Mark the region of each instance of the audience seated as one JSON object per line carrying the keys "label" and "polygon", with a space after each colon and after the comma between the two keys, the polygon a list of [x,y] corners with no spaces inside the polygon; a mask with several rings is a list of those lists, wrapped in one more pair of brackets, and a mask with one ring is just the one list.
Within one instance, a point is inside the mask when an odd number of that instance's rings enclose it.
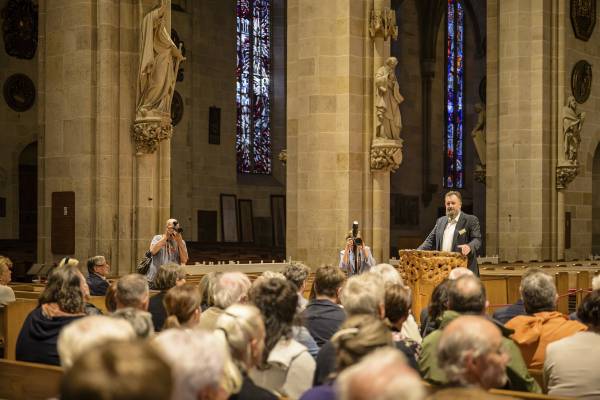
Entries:
{"label": "audience seated", "polygon": [[[591,286],[592,291],[599,290],[600,290],[600,273],[592,278],[592,282]],[[577,315],[577,311],[573,311],[569,316],[569,319],[573,320],[577,320],[581,322],[578,317]]]}
{"label": "audience seated", "polygon": [[149,288],[148,283],[144,276],[136,273],[123,276],[117,281],[115,298],[117,310],[111,315],[115,317],[124,319],[131,324],[138,337],[143,338],[151,337],[154,333],[153,323],[151,314],[147,310],[149,302]]}
{"label": "audience seated", "polygon": [[110,265],[106,261],[104,256],[99,255],[92,257],[87,260],[87,265],[88,273],[87,282],[90,289],[90,294],[93,296],[104,296],[110,284],[107,279],[107,277],[110,272]]}
{"label": "audience seated", "polygon": [[311,386],[311,381],[315,368],[315,362],[306,347],[292,338],[292,326],[297,306],[297,294],[295,286],[286,280],[277,278],[264,279],[253,286],[249,293],[250,302],[260,310],[265,322],[266,333],[265,340],[265,349],[260,365],[250,371],[249,375],[257,385],[292,399],[296,399]]}
{"label": "audience seated", "polygon": [[68,370],[72,366],[76,359],[81,356],[85,356],[88,352],[104,343],[114,341],[130,341],[135,340],[136,336],[134,331],[130,324],[125,321],[106,316],[89,316],[77,320],[67,326],[60,332],[57,345],[61,366]]}
{"label": "audience seated", "polygon": [[161,331],[164,325],[166,317],[166,312],[163,303],[164,297],[168,290],[177,285],[185,284],[186,280],[186,274],[182,265],[174,263],[169,263],[159,267],[153,282],[153,287],[161,292],[149,298],[148,312],[152,315],[155,333]]}
{"label": "audience seated", "polygon": [[594,399],[600,398],[600,370],[599,366],[600,354],[600,290],[595,290],[584,299],[577,312],[578,317],[589,329],[547,345],[544,366],[544,381],[550,395],[557,396],[571,396],[579,398]]}
{"label": "audience seated", "polygon": [[[166,294],[163,301],[167,317],[164,325],[164,329],[175,328],[192,328],[198,325],[201,315],[201,297],[199,289],[195,286],[188,284],[183,284],[171,288]],[[158,275],[161,275],[159,270]]]}
{"label": "audience seated", "polygon": [[202,310],[203,312],[210,307],[214,306],[214,288],[218,277],[223,273],[214,271],[210,272],[202,277],[198,285],[202,296]]}
{"label": "audience seated", "polygon": [[[348,318],[349,317],[362,314],[370,315],[383,320],[385,317],[385,292],[383,279],[378,274],[368,273],[355,275],[348,279],[340,295],[341,301]],[[331,341],[327,341],[321,348],[317,357],[317,364],[313,382],[314,386],[320,385],[326,382],[335,370],[335,349]]]}
{"label": "audience seated", "polygon": [[16,300],[14,292],[11,287],[7,286],[10,282],[12,277],[12,261],[7,257],[0,255],[0,306],[5,305]]}
{"label": "audience seated", "polygon": [[381,348],[368,355],[360,362],[344,370],[337,379],[336,386],[340,400],[390,400],[394,399],[411,400],[420,400],[425,398],[425,390],[419,376],[407,365],[401,353],[392,348]]}
{"label": "audience seated", "polygon": [[199,328],[211,330],[215,328],[217,320],[226,308],[236,303],[246,301],[251,283],[248,277],[244,274],[240,272],[227,272],[218,276],[215,284],[213,296],[215,304],[204,311],[200,320]]}
{"label": "audience seated", "polygon": [[331,341],[335,349],[336,357],[336,368],[335,372],[327,382],[322,385],[314,387],[303,394],[300,400],[335,400],[336,394],[332,385],[336,376],[344,370],[360,361],[364,356],[378,348],[393,345],[392,336],[387,326],[378,318],[374,316],[365,314],[353,316],[347,319],[342,325],[337,333],[332,336]]}
{"label": "audience seated", "polygon": [[[398,271],[390,264],[378,264],[369,271],[378,275],[382,278],[385,285],[397,284],[404,285],[403,281]],[[408,316],[402,325],[401,333],[403,337],[408,338],[419,344],[420,344],[422,340],[417,323],[409,310]]]}
{"label": "audience seated", "polygon": [[419,371],[418,364],[418,356],[420,352],[420,344],[402,334],[402,328],[409,315],[412,301],[410,288],[400,284],[387,284],[385,291],[385,315],[392,331],[395,347],[403,353],[407,359],[408,364],[416,370],[414,371]]}
{"label": "audience seated", "polygon": [[[439,329],[435,330],[423,340],[419,363],[421,374],[429,383],[436,385],[445,385],[449,383],[448,378],[438,363],[437,354],[438,344],[444,329],[455,319],[462,315],[484,315],[487,304],[484,286],[478,278],[471,276],[465,276],[450,282],[448,292],[448,310],[443,313]],[[539,386],[529,373],[519,349],[512,340],[507,337],[513,332],[498,324],[503,336],[503,346],[511,358],[506,369],[509,379],[507,389],[535,392],[542,391]]]}
{"label": "audience seated", "polygon": [[170,367],[153,345],[144,341],[106,343],[90,350],[83,357],[79,357],[72,366],[65,374],[61,384],[61,400],[163,400],[170,399],[173,385]]}
{"label": "audience seated", "polygon": [[482,316],[460,316],[446,326],[440,338],[438,348],[438,362],[448,379],[449,387],[437,391],[430,399],[434,400],[447,399],[475,399],[498,398],[485,391],[492,388],[501,388],[506,385],[508,378],[506,374],[506,369],[509,358],[503,347],[503,338],[500,330],[495,324]]}
{"label": "audience seated", "polygon": [[248,371],[261,363],[264,349],[265,328],[263,320],[259,310],[251,305],[234,304],[226,309],[224,313],[218,318],[215,333],[222,332],[222,339],[227,343],[233,363],[225,372],[229,379],[235,383],[231,385],[234,389],[229,400],[276,400],[277,396],[267,390],[256,385],[248,375]]}
{"label": "audience seated", "polygon": [[68,264],[68,260],[63,265],[53,270],[49,275],[47,284],[39,299],[38,307],[29,313],[22,326],[16,344],[16,359],[20,361],[34,362],[55,365],[60,365],[59,356],[57,350],[57,342],[59,334],[62,328],[74,321],[85,316],[84,309],[84,303],[82,275],[73,265]]}
{"label": "audience seated", "polygon": [[316,295],[315,299],[310,300],[302,314],[304,324],[319,347],[329,340],[346,318],[344,311],[339,304],[339,294],[347,276],[336,266],[327,265],[321,267],[316,270],[313,286]]}
{"label": "audience seated", "polygon": [[283,274],[287,280],[291,282],[297,287],[298,297],[298,312],[302,312],[305,308],[307,306],[308,300],[304,298],[304,292],[306,288],[306,281],[310,272],[309,267],[301,263],[293,262],[286,266]]}
{"label": "audience seated", "polygon": [[168,329],[160,333],[153,341],[161,351],[171,368],[174,386],[172,400],[223,400],[228,398],[229,394],[226,388],[222,386],[224,375],[224,367],[230,361],[228,351],[223,342],[212,332],[201,330]]}
{"label": "audience seated", "polygon": [[505,323],[506,327],[514,330],[512,338],[518,345],[529,368],[539,369],[543,367],[546,348],[548,344],[587,329],[587,327],[579,322],[570,320],[564,315],[556,310],[557,292],[553,277],[540,270],[534,270],[526,274],[521,281],[520,292],[527,315],[518,316]]}
{"label": "audience seated", "polygon": [[445,279],[434,288],[429,305],[421,311],[420,318],[421,325],[420,332],[423,338],[424,338],[432,332],[438,329],[440,324],[442,315],[448,308],[448,289],[452,280]]}

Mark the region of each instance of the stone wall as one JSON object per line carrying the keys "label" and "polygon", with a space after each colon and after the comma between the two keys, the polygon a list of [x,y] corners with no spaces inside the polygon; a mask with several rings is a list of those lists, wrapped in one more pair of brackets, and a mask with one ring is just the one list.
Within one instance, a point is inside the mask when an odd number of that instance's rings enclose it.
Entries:
{"label": "stone wall", "polygon": [[[0,149],[0,197],[6,198],[6,217],[0,217],[0,239],[19,239],[19,159],[24,149],[30,144],[38,140],[40,130],[37,122],[39,98],[38,96],[33,106],[25,112],[17,112],[10,108],[3,97],[0,100],[0,132],[2,132],[2,139]],[[38,62],[39,46],[33,59],[29,60],[16,58],[6,53],[3,35],[0,35],[0,83],[3,87],[8,77],[17,73],[25,74],[33,81],[37,92],[39,88],[38,81]],[[4,9],[9,0],[0,0],[0,10]],[[34,161],[34,165],[38,163]]]}
{"label": "stone wall", "polygon": [[[285,12],[282,1],[275,1],[273,8],[273,80],[272,135],[273,173],[269,176],[237,175],[235,146],[236,130],[235,76],[236,60],[236,2],[232,0],[189,1],[184,12],[172,11],[172,25],[186,45],[185,79],[175,86],[184,99],[185,109],[183,119],[175,129],[172,146],[171,192],[172,216],[179,219],[186,230],[185,236],[187,240],[198,240],[197,210],[217,211],[220,216],[220,194],[234,194],[239,199],[249,199],[253,201],[253,214],[255,218],[255,229],[269,230],[266,234],[270,237],[270,195],[281,195],[285,193],[285,169],[277,158],[281,149],[285,148],[285,128],[284,124],[285,108],[285,54],[283,46],[285,35]],[[209,109],[212,105],[221,108],[220,144],[209,144],[208,137]],[[220,217],[218,217],[217,236],[221,241]],[[265,232],[255,232],[255,236],[264,238]]]}

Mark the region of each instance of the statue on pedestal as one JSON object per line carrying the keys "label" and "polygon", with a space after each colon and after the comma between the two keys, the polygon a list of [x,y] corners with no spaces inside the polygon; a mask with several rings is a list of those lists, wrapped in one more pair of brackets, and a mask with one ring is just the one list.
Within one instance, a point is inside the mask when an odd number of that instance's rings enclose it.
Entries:
{"label": "statue on pedestal", "polygon": [[161,0],[160,5],[144,16],[141,26],[140,47],[140,58],[138,80],[136,91],[136,112],[133,133],[137,152],[150,153],[155,152],[157,143],[172,136],[171,116],[171,104],[173,97],[177,73],[180,63],[185,60],[180,49],[172,42],[165,20],[168,4],[167,0]]}
{"label": "statue on pedestal", "polygon": [[399,61],[394,57],[389,57],[383,66],[378,69],[375,76],[375,84],[376,90],[375,97],[375,101],[377,124],[375,135],[378,138],[399,140],[402,127],[402,123],[400,109],[400,105],[404,100],[399,91],[399,85],[395,75],[395,68]]}
{"label": "statue on pedestal", "polygon": [[568,96],[567,104],[563,109],[564,114],[563,119],[564,154],[566,159],[569,163],[574,165],[577,164],[577,158],[579,146],[581,142],[581,129],[587,113],[577,111],[577,104],[573,96]]}

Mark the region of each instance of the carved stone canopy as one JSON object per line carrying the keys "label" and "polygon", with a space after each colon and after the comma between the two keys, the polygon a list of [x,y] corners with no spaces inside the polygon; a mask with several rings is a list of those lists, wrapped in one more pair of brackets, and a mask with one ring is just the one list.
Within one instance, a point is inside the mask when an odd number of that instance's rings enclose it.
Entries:
{"label": "carved stone canopy", "polygon": [[402,156],[403,139],[394,140],[381,138],[375,138],[372,143],[370,154],[370,163],[372,171],[391,172],[395,172],[402,162],[403,154]]}
{"label": "carved stone canopy", "polygon": [[566,189],[568,185],[574,180],[578,173],[579,165],[564,165],[560,166],[557,166],[556,173],[556,186],[557,190]]}
{"label": "carved stone canopy", "polygon": [[373,38],[377,36],[383,36],[384,40],[386,40],[390,37],[397,41],[398,31],[398,27],[396,23],[396,16],[395,11],[389,8],[384,8],[380,10],[373,9],[370,14],[369,31],[370,37]]}

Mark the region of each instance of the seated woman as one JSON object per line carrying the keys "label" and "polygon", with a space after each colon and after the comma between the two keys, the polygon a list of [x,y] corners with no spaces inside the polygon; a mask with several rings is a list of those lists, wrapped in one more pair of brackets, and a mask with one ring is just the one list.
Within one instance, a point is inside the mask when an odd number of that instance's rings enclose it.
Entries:
{"label": "seated woman", "polygon": [[298,304],[296,288],[290,281],[276,278],[262,280],[252,286],[249,293],[250,302],[260,310],[265,322],[266,333],[265,340],[265,348],[260,365],[250,370],[249,375],[257,385],[290,399],[298,399],[302,393],[311,387],[316,364],[306,347],[292,338],[292,325]]}
{"label": "seated woman", "polygon": [[329,382],[319,386],[314,387],[303,394],[300,400],[336,400],[336,395],[335,388],[332,383],[343,370],[356,364],[366,355],[379,348],[393,346],[392,334],[387,326],[379,319],[374,316],[366,314],[360,314],[348,318],[342,325],[337,333],[333,335],[331,340],[336,352],[336,370]]}
{"label": "seated woman", "polygon": [[166,313],[163,301],[168,290],[178,285],[184,284],[186,276],[183,266],[175,263],[169,263],[159,267],[159,268],[153,283],[153,287],[161,292],[151,297],[148,306],[148,311],[152,316],[155,332],[159,332],[164,326],[166,317]]}
{"label": "seated woman", "polygon": [[201,313],[201,295],[199,289],[195,286],[188,283],[183,285],[174,287],[169,290],[164,297],[163,303],[167,317],[163,329],[176,328],[192,328],[199,324]]}
{"label": "seated woman", "polygon": [[19,334],[16,345],[16,359],[20,361],[34,362],[55,365],[60,365],[59,356],[57,350],[57,342],[60,331],[63,327],[85,315],[84,308],[84,296],[82,287],[84,280],[79,270],[68,264],[68,260],[51,272],[46,286],[39,299],[39,305],[26,318]]}
{"label": "seated woman", "polygon": [[392,331],[394,343],[397,349],[401,351],[407,359],[408,363],[415,371],[419,372],[418,363],[418,357],[420,350],[420,344],[410,338],[406,337],[402,332],[402,328],[409,315],[412,302],[410,288],[400,284],[386,285],[385,298],[385,315]]}
{"label": "seated woman", "polygon": [[267,390],[257,386],[248,375],[248,371],[261,362],[264,348],[265,328],[260,312],[255,306],[235,304],[226,309],[217,321],[216,332],[222,332],[224,340],[228,345],[234,365],[226,370],[227,378],[232,382],[231,387],[234,393],[230,396],[229,400],[276,400],[277,396]]}
{"label": "seated woman", "polygon": [[15,295],[13,290],[11,287],[7,286],[10,282],[12,277],[12,261],[7,257],[0,255],[0,305],[5,305],[10,302],[15,302]]}

